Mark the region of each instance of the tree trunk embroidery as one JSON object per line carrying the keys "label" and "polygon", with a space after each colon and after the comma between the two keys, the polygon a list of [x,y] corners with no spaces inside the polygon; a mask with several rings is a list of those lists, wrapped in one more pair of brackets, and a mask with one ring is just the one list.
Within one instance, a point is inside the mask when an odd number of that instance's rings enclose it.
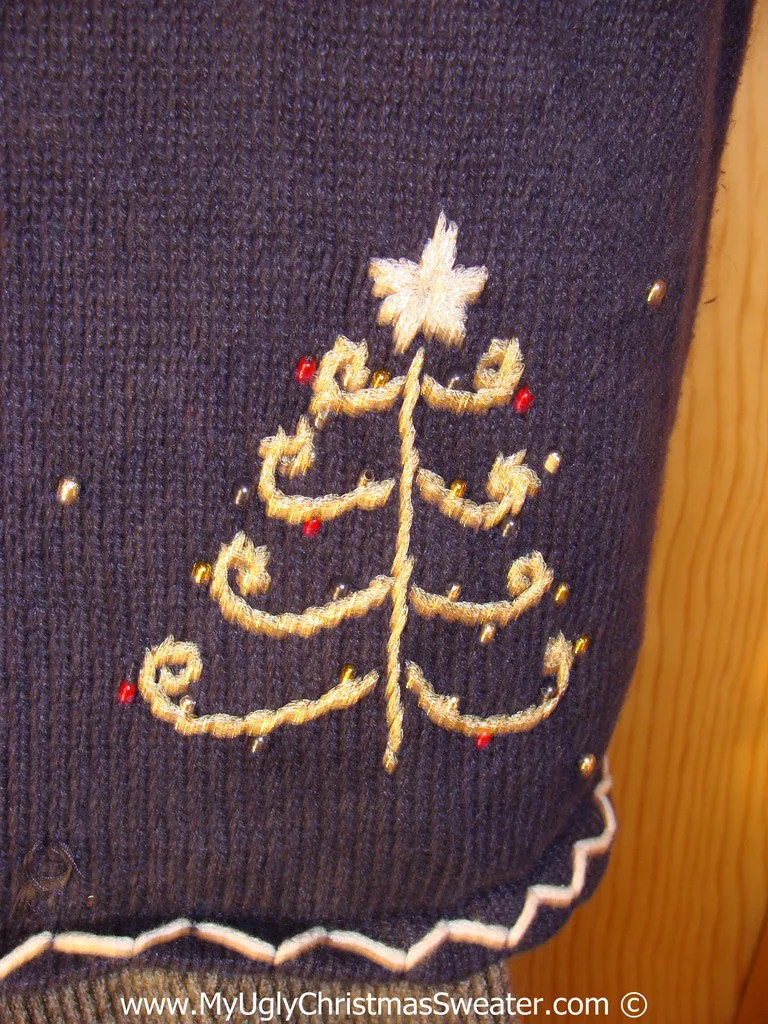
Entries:
{"label": "tree trunk embroidery", "polygon": [[[494,339],[476,365],[473,391],[446,387],[424,373],[425,347],[418,348],[404,377],[370,381],[366,345],[341,337],[323,357],[313,381],[309,410],[315,425],[302,416],[292,436],[281,430],[261,442],[258,493],[267,515],[297,525],[312,519],[328,521],[356,509],[365,511],[383,507],[397,493],[398,523],[394,558],[388,575],[376,576],[365,588],[300,613],[269,614],[247,601],[269,590],[269,551],[240,533],[221,547],[210,578],[210,594],[225,619],[244,630],[276,638],[309,636],[390,605],[384,688],[387,736],[383,760],[386,771],[394,772],[403,738],[402,679],[432,723],[442,728],[475,737],[529,731],[554,711],[568,686],[575,648],[561,633],[547,641],[541,671],[555,681],[535,704],[515,712],[484,717],[460,713],[458,697],[438,694],[415,662],[402,663],[401,644],[409,613],[487,629],[503,628],[540,602],[553,583],[553,574],[539,551],[519,557],[511,564],[507,579],[508,599],[477,604],[427,592],[413,582],[414,564],[410,549],[415,493],[465,528],[488,530],[519,514],[526,500],[538,493],[540,479],[524,461],[525,450],[509,456],[499,454],[489,471],[485,489],[490,500],[479,505],[445,483],[440,476],[420,466],[413,415],[420,398],[431,408],[457,415],[480,415],[512,401],[524,370],[518,341]],[[379,313],[379,322],[392,324],[395,351],[405,352],[417,334],[455,346],[463,341],[467,305],[477,299],[488,275],[484,268],[455,267],[457,228],[441,216],[418,264],[403,260],[373,260],[369,269],[375,297],[384,297]],[[185,735],[209,734],[217,738],[262,737],[282,725],[299,725],[361,701],[376,687],[380,676],[375,670],[360,678],[350,672],[319,698],[294,700],[276,710],[257,709],[241,717],[220,713],[197,715],[187,693],[203,672],[198,645],[169,638],[146,652],[137,683],[153,714]],[[277,478],[306,475],[314,463],[316,436],[332,415],[354,416],[390,412],[399,401],[400,478],[376,481],[363,477],[350,492],[311,497],[283,493]]]}

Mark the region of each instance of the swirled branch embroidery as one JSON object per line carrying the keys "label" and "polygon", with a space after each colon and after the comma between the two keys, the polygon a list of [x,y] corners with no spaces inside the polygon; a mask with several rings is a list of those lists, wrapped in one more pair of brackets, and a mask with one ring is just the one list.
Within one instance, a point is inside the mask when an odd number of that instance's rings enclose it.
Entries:
{"label": "swirled branch embroidery", "polygon": [[[493,339],[477,363],[471,391],[443,385],[424,372],[425,346],[417,348],[404,376],[371,376],[366,345],[339,336],[314,373],[308,416],[300,417],[292,434],[280,429],[261,442],[258,493],[268,516],[294,524],[331,520],[355,510],[366,512],[397,502],[397,530],[394,557],[389,569],[360,589],[298,612],[268,613],[255,603],[270,589],[269,551],[241,533],[221,546],[210,576],[210,595],[225,620],[243,630],[272,638],[307,637],[387,608],[389,613],[383,690],[386,725],[384,767],[393,772],[403,740],[403,687],[413,692],[418,705],[435,726],[469,736],[500,735],[530,730],[554,712],[569,685],[575,646],[560,633],[546,641],[540,672],[554,681],[530,707],[484,716],[460,713],[458,697],[438,694],[415,661],[402,662],[402,641],[409,614],[481,629],[481,637],[508,626],[538,604],[553,584],[554,574],[538,550],[512,560],[507,573],[507,598],[486,602],[460,601],[456,592],[435,595],[417,583],[411,539],[417,496],[463,528],[487,531],[520,515],[526,502],[538,494],[541,480],[525,462],[526,452],[497,453],[489,469],[485,488],[488,500],[480,504],[466,497],[463,488],[421,465],[413,411],[422,399],[430,409],[457,416],[480,415],[513,402],[517,411],[532,398],[526,388],[516,392],[525,368],[517,339]],[[185,735],[206,734],[223,739],[246,735],[258,739],[282,725],[299,725],[362,701],[379,683],[377,670],[360,677],[350,668],[319,699],[297,699],[275,709],[256,709],[240,717],[224,713],[198,715],[188,693],[202,673],[202,658],[198,645],[169,638],[147,651],[139,675],[139,690],[154,715]],[[455,347],[463,342],[467,307],[479,297],[488,276],[485,268],[455,267],[457,230],[442,214],[418,264],[403,260],[372,260],[369,269],[375,296],[383,298],[379,320],[392,325],[395,352],[405,352],[418,334]],[[301,479],[314,466],[318,434],[331,417],[386,414],[397,408],[399,463],[395,476],[377,482],[364,475],[350,492],[313,497],[281,491],[277,478]]]}

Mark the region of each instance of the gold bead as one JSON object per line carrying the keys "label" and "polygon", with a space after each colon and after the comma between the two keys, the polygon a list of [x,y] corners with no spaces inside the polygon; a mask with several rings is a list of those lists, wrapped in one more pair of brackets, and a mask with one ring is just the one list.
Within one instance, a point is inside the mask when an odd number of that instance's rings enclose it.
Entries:
{"label": "gold bead", "polygon": [[544,463],[544,470],[550,475],[554,476],[558,471],[560,467],[562,459],[560,453],[556,451],[551,451],[546,457]]}
{"label": "gold bead", "polygon": [[348,683],[353,681],[356,677],[356,670],[354,666],[350,664],[346,664],[342,668],[339,679],[340,683]]}
{"label": "gold bead", "polygon": [[586,635],[581,635],[574,641],[573,650],[575,656],[582,656],[587,651],[589,644],[589,639]]}
{"label": "gold bead", "polygon": [[201,586],[207,586],[210,582],[212,575],[212,568],[209,562],[202,561],[197,561],[192,565],[191,576],[194,583]]}
{"label": "gold bead", "polygon": [[658,309],[665,298],[667,288],[666,283],[660,279],[655,281],[649,290],[647,296],[647,302],[650,307],[654,309]]}
{"label": "gold bead", "polygon": [[556,587],[553,597],[554,603],[559,606],[563,605],[568,599],[570,595],[570,588],[567,583],[561,582]]}
{"label": "gold bead", "polygon": [[86,899],[86,906],[90,908],[94,906],[96,902],[96,898],[95,894],[89,894]]}
{"label": "gold bead", "polygon": [[371,386],[376,389],[384,387],[391,379],[390,373],[384,369],[379,369],[374,371],[371,377]]}
{"label": "gold bead", "polygon": [[482,644],[487,644],[491,643],[495,636],[496,632],[496,626],[490,623],[486,623],[480,630],[479,635],[479,639]]}
{"label": "gold bead", "polygon": [[56,499],[61,505],[68,506],[74,504],[78,499],[80,492],[80,485],[78,481],[71,477],[64,477],[59,480],[56,491]]}
{"label": "gold bead", "polygon": [[583,778],[587,778],[591,777],[595,770],[597,763],[597,759],[593,753],[588,753],[581,756],[578,760],[577,765],[579,773]]}
{"label": "gold bead", "polygon": [[448,487],[450,491],[456,498],[463,498],[466,493],[467,488],[467,484],[465,480],[460,478],[455,478]]}
{"label": "gold bead", "polygon": [[373,479],[373,475],[370,471],[366,469],[360,475],[357,482],[357,486],[360,487],[366,486],[371,483]]}
{"label": "gold bead", "polygon": [[180,709],[184,715],[188,716],[193,713],[195,706],[195,701],[191,696],[187,695],[180,700],[179,705]]}
{"label": "gold bead", "polygon": [[447,591],[446,594],[449,600],[454,601],[458,600],[461,594],[461,585],[457,583],[453,583]]}

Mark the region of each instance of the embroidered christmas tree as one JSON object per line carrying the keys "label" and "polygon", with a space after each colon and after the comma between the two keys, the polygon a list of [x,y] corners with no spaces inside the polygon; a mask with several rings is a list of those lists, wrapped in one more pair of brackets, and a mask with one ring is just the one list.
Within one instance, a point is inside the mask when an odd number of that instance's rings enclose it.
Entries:
{"label": "embroidered christmas tree", "polygon": [[[139,690],[154,714],[185,735],[208,734],[218,738],[251,737],[257,741],[282,725],[300,725],[363,700],[382,683],[386,736],[383,764],[393,772],[403,740],[404,688],[414,692],[418,706],[436,726],[476,738],[481,746],[493,736],[528,731],[552,714],[567,688],[574,655],[587,645],[584,637],[572,644],[561,633],[545,642],[541,669],[552,682],[541,690],[538,702],[517,711],[483,716],[461,713],[459,697],[439,694],[415,660],[406,660],[402,638],[410,614],[478,628],[485,641],[539,603],[553,584],[553,572],[537,550],[514,559],[507,572],[507,595],[486,603],[461,601],[457,587],[445,594],[429,593],[418,585],[411,547],[415,503],[426,502],[467,530],[492,530],[518,517],[527,499],[537,494],[541,480],[525,461],[525,451],[498,455],[488,471],[485,487],[488,500],[478,504],[466,496],[462,480],[449,483],[421,464],[413,415],[418,402],[456,416],[481,416],[496,407],[511,405],[521,413],[533,399],[527,388],[519,386],[524,367],[518,339],[493,339],[476,364],[472,391],[439,382],[424,371],[426,345],[418,347],[404,375],[391,378],[384,372],[370,373],[367,346],[340,336],[318,364],[303,367],[313,389],[307,416],[301,416],[292,434],[281,429],[261,442],[258,494],[267,515],[314,532],[323,523],[356,510],[366,512],[393,502],[397,505],[397,531],[393,564],[362,589],[336,596],[326,604],[296,613],[269,614],[254,603],[270,589],[269,552],[241,532],[221,547],[209,578],[210,594],[225,619],[246,631],[274,638],[309,637],[353,619],[378,613],[389,616],[384,664],[360,676],[348,665],[337,682],[317,699],[296,699],[276,709],[256,709],[241,717],[223,713],[198,715],[188,692],[202,674],[202,656],[196,644],[171,637],[147,651],[139,675]],[[485,267],[456,267],[457,227],[441,215],[418,263],[407,260],[375,259],[369,265],[373,296],[381,299],[378,322],[392,326],[394,351],[405,354],[417,338],[459,348],[464,341],[467,306],[476,301],[488,280]],[[313,467],[323,428],[331,417],[356,417],[374,414],[395,416],[399,438],[399,464],[388,479],[375,480],[363,473],[352,491],[313,497],[283,492],[279,477],[301,478]],[[551,452],[546,469],[555,471],[560,457]]]}

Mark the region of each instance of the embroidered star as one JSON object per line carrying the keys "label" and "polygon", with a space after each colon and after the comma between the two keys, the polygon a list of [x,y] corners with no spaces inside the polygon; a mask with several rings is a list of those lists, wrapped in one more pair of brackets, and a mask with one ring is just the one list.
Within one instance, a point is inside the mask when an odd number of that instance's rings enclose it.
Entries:
{"label": "embroidered star", "polygon": [[402,354],[420,331],[427,340],[436,339],[449,346],[460,346],[465,336],[466,307],[477,300],[483,289],[488,276],[487,268],[455,266],[458,225],[447,221],[445,215],[441,212],[432,237],[427,243],[418,263],[407,260],[382,259],[372,260],[369,266],[369,275],[374,281],[372,292],[375,297],[384,299],[378,313],[378,323],[392,325],[395,351]]}

